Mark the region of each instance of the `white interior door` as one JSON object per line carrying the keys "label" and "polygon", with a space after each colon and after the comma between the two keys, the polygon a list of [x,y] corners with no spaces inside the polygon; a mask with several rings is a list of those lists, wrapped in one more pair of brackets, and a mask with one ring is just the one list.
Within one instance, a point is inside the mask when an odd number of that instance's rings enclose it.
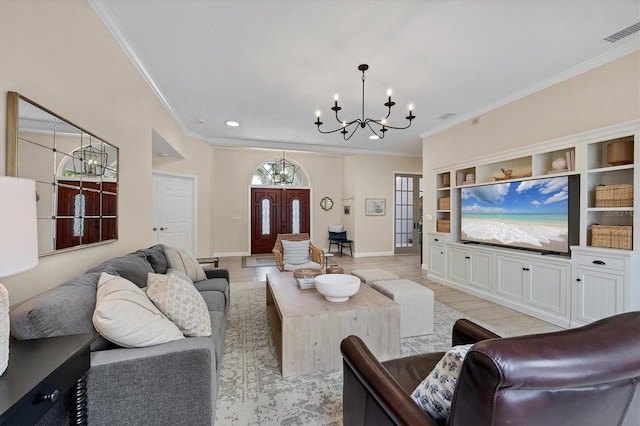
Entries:
{"label": "white interior door", "polygon": [[196,181],[194,177],[182,176],[153,172],[153,222],[154,242],[181,249],[196,255],[195,245],[196,241],[195,234],[195,201]]}

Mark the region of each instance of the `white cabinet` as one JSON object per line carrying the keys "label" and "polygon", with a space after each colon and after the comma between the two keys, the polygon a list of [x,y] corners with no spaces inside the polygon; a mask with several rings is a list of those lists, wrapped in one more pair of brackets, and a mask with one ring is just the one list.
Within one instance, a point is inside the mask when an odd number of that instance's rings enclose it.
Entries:
{"label": "white cabinet", "polygon": [[446,271],[446,249],[445,242],[449,239],[449,235],[444,233],[428,233],[427,235],[429,259],[428,270],[428,278],[436,282],[444,284]]}
{"label": "white cabinet", "polygon": [[447,271],[446,284],[482,298],[530,315],[563,327],[570,327],[570,292],[569,281],[571,260],[567,257],[543,255],[539,253],[511,250],[503,248],[455,243],[448,243],[446,252],[447,256]]}
{"label": "white cabinet", "polygon": [[510,307],[550,322],[566,327],[569,323],[569,292],[568,279],[570,272],[570,262],[568,258],[554,257],[546,257],[541,255],[520,253],[516,255],[496,254],[496,296],[502,300],[503,304]]}
{"label": "white cabinet", "polygon": [[572,291],[572,306],[571,327],[577,327],[616,314],[640,309],[640,253],[623,250],[601,249],[582,247],[572,247],[573,274]]}
{"label": "white cabinet", "polygon": [[451,244],[447,246],[448,259],[447,278],[447,284],[460,287],[467,290],[472,293],[477,294],[489,293],[493,292],[493,253],[487,251],[483,248],[474,248],[461,244]]}

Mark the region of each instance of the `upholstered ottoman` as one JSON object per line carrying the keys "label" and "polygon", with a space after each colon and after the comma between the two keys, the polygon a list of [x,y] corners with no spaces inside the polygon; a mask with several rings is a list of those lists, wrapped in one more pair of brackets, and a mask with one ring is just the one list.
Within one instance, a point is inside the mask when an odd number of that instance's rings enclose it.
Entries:
{"label": "upholstered ottoman", "polygon": [[352,270],[351,274],[361,279],[361,281],[370,286],[376,281],[389,280],[397,280],[399,277],[396,275],[387,271],[380,269],[360,269],[358,270]]}
{"label": "upholstered ottoman", "polygon": [[432,334],[434,329],[434,295],[433,291],[415,282],[405,279],[397,279],[393,280],[387,280],[375,281],[371,287],[390,298],[400,305],[400,329],[401,337],[406,337]]}

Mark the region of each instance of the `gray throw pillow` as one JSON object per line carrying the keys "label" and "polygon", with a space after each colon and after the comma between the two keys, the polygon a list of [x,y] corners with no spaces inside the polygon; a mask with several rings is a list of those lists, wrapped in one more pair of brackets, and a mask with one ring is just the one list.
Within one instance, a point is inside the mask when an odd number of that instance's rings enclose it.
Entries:
{"label": "gray throw pillow", "polygon": [[140,252],[131,253],[124,256],[113,258],[106,261],[100,265],[86,272],[105,272],[109,273],[114,270],[118,272],[119,275],[134,283],[141,288],[146,286],[147,278],[147,274],[154,271],[145,254]]}
{"label": "gray throw pillow", "polygon": [[298,265],[303,264],[309,261],[309,252],[310,240],[294,241],[282,240],[283,250],[283,263],[291,265]]}

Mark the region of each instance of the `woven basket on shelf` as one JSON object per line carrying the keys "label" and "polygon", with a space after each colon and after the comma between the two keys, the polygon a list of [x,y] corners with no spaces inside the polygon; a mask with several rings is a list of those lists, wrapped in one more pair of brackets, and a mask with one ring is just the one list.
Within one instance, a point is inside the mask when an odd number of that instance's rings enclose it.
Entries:
{"label": "woven basket on shelf", "polygon": [[595,247],[614,248],[632,250],[632,226],[609,226],[597,225],[593,224],[591,229],[592,231],[592,240],[591,245]]}
{"label": "woven basket on shelf", "polygon": [[595,207],[633,207],[633,185],[629,184],[618,184],[616,185],[598,185],[595,189]]}

